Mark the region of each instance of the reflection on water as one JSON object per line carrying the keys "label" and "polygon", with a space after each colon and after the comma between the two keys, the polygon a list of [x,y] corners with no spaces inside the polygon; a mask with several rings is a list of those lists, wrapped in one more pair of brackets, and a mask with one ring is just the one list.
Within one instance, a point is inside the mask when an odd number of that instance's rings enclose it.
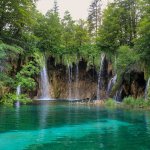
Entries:
{"label": "reflection on water", "polygon": [[[48,114],[49,112],[49,106],[47,105],[41,105],[39,109],[39,128],[42,129],[46,128]],[[37,134],[38,138],[39,139],[44,140],[45,136],[45,134],[44,130],[40,130],[38,136]]]}
{"label": "reflection on water", "polygon": [[15,112],[15,120],[13,120],[17,123],[15,123],[17,131],[18,129],[19,131],[20,118],[20,107],[16,107]]}
{"label": "reflection on water", "polygon": [[100,149],[111,150],[125,150],[142,149],[146,150],[150,149],[150,112],[138,111],[131,111],[120,109],[115,109],[111,110],[99,107],[89,106],[84,106],[68,104],[46,103],[46,105],[29,106],[25,106],[18,108],[0,108],[0,145],[2,150],[25,150],[23,149],[30,150],[34,149],[39,150],[43,149],[58,150],[56,149],[64,150],[68,149],[70,150],[74,149],[95,150]]}

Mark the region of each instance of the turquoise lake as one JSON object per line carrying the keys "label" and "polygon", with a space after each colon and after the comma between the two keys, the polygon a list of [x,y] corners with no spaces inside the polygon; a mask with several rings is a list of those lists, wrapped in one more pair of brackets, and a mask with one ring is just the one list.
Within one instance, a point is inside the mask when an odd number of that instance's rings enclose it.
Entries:
{"label": "turquoise lake", "polygon": [[97,106],[77,105],[77,104],[53,102],[41,102],[41,104],[32,105],[28,106],[22,106],[18,108],[4,107],[0,106],[0,150],[150,150],[150,111],[143,111],[120,109],[110,109]]}

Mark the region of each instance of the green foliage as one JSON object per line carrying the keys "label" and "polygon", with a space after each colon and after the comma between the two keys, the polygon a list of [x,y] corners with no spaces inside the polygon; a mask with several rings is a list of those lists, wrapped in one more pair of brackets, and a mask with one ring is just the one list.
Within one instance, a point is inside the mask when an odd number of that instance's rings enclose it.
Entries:
{"label": "green foliage", "polygon": [[9,106],[12,106],[18,101],[22,104],[24,105],[32,102],[32,100],[26,97],[28,96],[21,94],[22,95],[10,94],[5,94],[0,101],[1,104]]}
{"label": "green foliage", "polygon": [[5,43],[4,44],[1,40],[0,42],[0,60],[1,62],[6,61],[9,59],[13,60],[17,58],[19,53],[20,55],[23,51],[23,49],[22,48],[15,45],[9,45]]}
{"label": "green foliage", "polygon": [[44,16],[40,14],[37,17],[37,22],[34,27],[34,34],[38,37],[39,41],[38,40],[38,45],[37,45],[40,50],[44,52],[45,51],[50,53],[51,54],[56,53],[60,53],[61,41],[62,41],[61,37],[62,33],[62,24],[61,26],[59,15],[52,10],[51,10],[47,12],[46,16]]}
{"label": "green foliage", "polygon": [[13,87],[14,83],[14,81],[12,76],[10,76],[9,72],[11,72],[12,68],[12,67],[18,58],[18,55],[23,53],[23,49],[15,45],[11,45],[4,43],[1,41],[0,42],[0,96],[4,95],[4,93],[9,91],[9,89]]}
{"label": "green foliage", "polygon": [[15,83],[13,82],[15,82],[12,77],[11,78],[8,74],[1,72],[0,73],[0,96],[4,95],[5,91],[6,93],[11,87],[12,89]]}
{"label": "green foliage", "polygon": [[9,45],[5,43],[4,44],[1,40],[0,43],[0,57],[1,65],[3,65],[7,66],[5,65],[9,63],[7,61],[11,59],[12,61],[16,59],[17,57],[18,59],[18,54],[20,54],[24,51],[23,50],[22,48],[15,45]]}
{"label": "green foliage", "polygon": [[112,3],[108,5],[108,6],[105,10],[103,16],[103,24],[100,26],[99,31],[99,35],[97,39],[97,44],[100,49],[108,53],[114,54],[119,46],[124,45],[133,46],[133,40],[136,36],[136,33],[137,19],[139,16],[138,9],[139,3],[138,5],[138,0],[132,1],[122,0],[124,1],[117,0]]}
{"label": "green foliage", "polygon": [[68,54],[67,56],[67,54],[63,56],[63,64],[67,66],[70,65],[74,64],[72,63],[77,63],[78,61],[77,55],[70,55]]}
{"label": "green foliage", "polygon": [[34,89],[36,85],[35,80],[32,78],[40,72],[40,66],[37,66],[39,65],[35,63],[37,62],[29,61],[27,64],[22,67],[21,71],[17,73],[16,77],[17,81],[17,85],[21,85],[22,88],[27,90],[29,91]]}
{"label": "green foliage", "polygon": [[117,65],[117,71],[118,75],[124,72],[129,70],[130,67],[134,64],[135,64],[136,61],[138,61],[138,56],[135,51],[134,52],[132,48],[131,50],[128,46],[121,46],[118,50]]}
{"label": "green foliage", "polygon": [[116,49],[118,48],[120,44],[118,35],[119,35],[120,28],[119,23],[119,12],[118,8],[116,8],[114,4],[110,4],[112,5],[109,5],[107,9],[104,11],[103,20],[103,24],[100,26],[97,39],[97,44],[101,51],[107,52],[109,53],[113,53],[111,54],[115,53]]}
{"label": "green foliage", "polygon": [[144,99],[140,98],[134,99],[136,98],[130,97],[126,97],[125,99],[124,97],[123,103],[126,107],[127,106],[134,108],[143,108],[150,107],[150,101],[145,101]]}
{"label": "green foliage", "polygon": [[105,105],[109,107],[116,107],[117,105],[116,101],[115,100],[110,98],[111,99],[109,99],[105,101]]}
{"label": "green foliage", "polygon": [[[76,40],[75,39],[75,31],[76,33],[75,29],[76,30],[75,26],[75,22],[72,18],[69,12],[67,10],[64,15],[64,17],[61,22],[62,22],[62,27],[63,25],[62,32],[62,39],[61,48],[60,50],[64,53],[70,54],[74,54],[78,52],[78,49],[76,45],[75,45],[75,41],[76,42],[78,41]],[[77,38],[77,33],[76,36]],[[77,44],[79,43],[76,43]]]}
{"label": "green foliage", "polygon": [[[16,39],[20,37],[22,33],[28,29],[29,29],[29,25],[31,28],[32,23],[34,22],[33,17],[33,11],[35,8],[34,1],[32,0],[22,0],[18,1],[18,0],[12,2],[11,0],[1,0],[0,3],[0,16],[1,20],[0,29],[0,35],[5,35],[9,34],[9,36],[15,36]],[[6,27],[7,26],[9,27]]]}
{"label": "green foliage", "polygon": [[39,68],[35,66],[37,65],[34,63],[36,62],[30,61],[25,65],[23,65],[22,70],[18,73],[20,73],[20,75],[29,77],[39,72]]}
{"label": "green foliage", "polygon": [[149,69],[150,61],[150,2],[146,0],[143,0],[141,6],[141,14],[142,16],[137,28],[138,37],[135,40],[135,50],[137,50],[137,52],[138,52],[140,56],[140,60],[144,63],[147,77],[149,74],[150,76],[150,67]]}
{"label": "green foliage", "polygon": [[[3,95],[4,93],[9,91],[9,89],[13,89],[17,87],[16,86],[20,84],[23,88],[28,89],[28,91],[34,88],[35,87],[35,83],[34,78],[33,80],[34,75],[38,74],[40,70],[40,66],[37,64],[41,64],[37,61],[39,61],[41,57],[41,55],[36,49],[36,52],[32,52],[33,58],[32,56],[33,61],[30,61],[28,62],[24,65],[23,66],[20,72],[17,73],[16,78],[16,79],[11,75],[12,68],[17,65],[17,62],[19,58],[19,54],[22,54],[23,56],[23,49],[17,46],[13,45],[9,45],[1,42],[0,45],[0,63],[1,61],[0,67],[1,71],[0,72],[0,95]],[[17,79],[17,81],[15,80]],[[18,83],[15,83],[16,82]]]}
{"label": "green foliage", "polygon": [[97,38],[97,32],[98,28],[101,23],[101,19],[102,15],[101,17],[102,9],[102,4],[101,0],[93,0],[91,3],[90,7],[89,5],[88,19],[87,19],[89,26],[88,24],[89,28],[88,26],[89,30],[88,28],[89,32],[89,34],[93,36],[94,37],[93,40],[93,42],[96,36]]}
{"label": "green foliage", "polygon": [[9,45],[0,41],[0,71],[1,69],[0,74],[2,74],[3,74],[2,77],[3,75],[4,77],[4,73],[5,75],[6,76],[5,72],[6,74],[7,72],[7,76],[9,71],[10,72],[12,68],[12,66],[16,61],[18,59],[18,55],[21,54],[22,54],[23,51],[22,48],[19,47],[15,45]]}
{"label": "green foliage", "polygon": [[74,42],[74,46],[77,50],[77,53],[79,53],[81,47],[85,45],[90,42],[90,38],[88,34],[88,32],[87,23],[83,20],[80,19],[76,25],[75,23],[74,31],[75,29],[74,33],[75,31]]}
{"label": "green foliage", "polygon": [[38,74],[39,67],[43,67],[44,64],[43,64],[45,60],[44,61],[43,53],[42,53],[38,50],[37,50],[32,54],[34,62],[32,63],[34,63],[36,67],[36,71]]}

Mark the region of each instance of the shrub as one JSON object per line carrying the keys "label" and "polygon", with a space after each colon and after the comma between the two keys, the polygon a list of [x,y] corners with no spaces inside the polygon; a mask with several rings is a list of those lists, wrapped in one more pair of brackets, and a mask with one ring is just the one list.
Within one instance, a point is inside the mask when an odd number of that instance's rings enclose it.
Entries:
{"label": "shrub", "polygon": [[108,99],[105,103],[106,106],[111,107],[116,107],[117,104],[115,100],[113,99]]}
{"label": "shrub", "polygon": [[0,101],[1,104],[9,106],[12,106],[18,101],[22,104],[24,105],[32,102],[32,100],[28,98],[27,97],[27,96],[23,94],[19,95],[13,94],[8,93],[10,94],[6,94],[5,97],[4,95]]}
{"label": "shrub", "polygon": [[130,97],[126,97],[125,99],[124,97],[123,103],[126,107],[127,106],[134,108],[142,108],[149,107],[150,105],[150,101],[145,101],[144,99],[140,98],[134,99],[136,98]]}
{"label": "shrub", "polygon": [[17,73],[16,77],[17,81],[17,85],[21,85],[22,88],[28,91],[29,91],[33,90],[36,86],[36,81],[35,83],[34,76],[37,75],[40,71],[40,66],[35,64],[37,63],[33,61],[30,61],[22,67],[21,71]]}

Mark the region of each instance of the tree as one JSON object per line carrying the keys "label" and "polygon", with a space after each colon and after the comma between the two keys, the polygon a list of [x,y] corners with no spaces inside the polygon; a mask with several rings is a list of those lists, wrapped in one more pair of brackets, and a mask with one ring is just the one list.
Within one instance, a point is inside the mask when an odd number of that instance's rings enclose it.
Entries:
{"label": "tree", "polygon": [[99,29],[97,40],[97,44],[100,50],[103,51],[107,52],[114,53],[119,46],[120,45],[119,40],[119,36],[120,28],[119,23],[120,25],[119,20],[119,9],[117,9],[114,3],[112,5],[111,3],[105,11],[104,10],[103,18],[103,22],[100,28]]}
{"label": "tree", "polygon": [[54,3],[53,10],[55,14],[59,14],[59,13],[58,10],[59,12],[58,7],[59,9],[57,2],[57,0],[54,0]]}
{"label": "tree", "polygon": [[107,9],[104,11],[103,18],[102,22],[103,22],[102,26],[99,29],[98,37],[97,40],[97,44],[99,48],[103,51],[109,52],[111,53],[115,53],[118,47],[122,45],[127,45],[131,47],[135,46],[133,41],[136,37],[137,36],[136,29],[139,18],[138,13],[139,10],[138,5],[139,5],[137,0],[129,0],[131,1],[125,0],[117,0],[113,3],[109,4]]}
{"label": "tree", "polygon": [[38,16],[37,23],[34,28],[34,33],[39,40],[38,43],[38,47],[41,51],[45,52],[46,51],[50,53],[58,53],[60,49],[61,41],[61,37],[62,27],[60,21],[60,19],[57,13],[53,13],[55,12],[53,10],[49,10],[46,14],[46,16],[40,15]]}
{"label": "tree", "polygon": [[139,20],[138,17],[139,19],[139,4],[138,0],[122,0],[124,1],[120,0],[116,0],[116,7],[120,8],[119,9],[119,14],[117,15],[120,15],[119,21],[120,25],[120,34],[119,32],[120,40],[120,45],[124,45],[125,44],[130,46],[133,47],[134,43],[133,44],[133,39],[136,38],[136,30],[137,24]]}
{"label": "tree", "polygon": [[11,34],[12,39],[13,38],[17,38],[21,37],[21,35],[26,29],[26,31],[31,27],[33,20],[34,22],[32,15],[34,13],[32,13],[35,8],[35,4],[33,0],[16,0],[12,2],[11,0],[1,0],[0,3],[0,21],[1,19],[0,28],[0,36],[9,34],[9,38]]}
{"label": "tree", "polygon": [[83,20],[80,19],[76,25],[75,24],[75,29],[74,44],[75,46],[78,51],[78,53],[81,48],[82,47],[88,44],[89,40],[88,30],[87,23]]}
{"label": "tree", "polygon": [[147,73],[145,72],[147,75],[150,75],[150,67],[149,69],[150,61],[150,4],[149,0],[143,0],[143,2],[141,4],[141,19],[138,25],[137,32],[139,33],[137,33],[138,35],[135,41],[135,50],[137,50],[137,51],[140,56],[141,61],[145,64],[145,71],[147,71]]}
{"label": "tree", "polygon": [[101,11],[102,7],[101,9],[102,3],[101,5],[101,0],[94,0],[91,4],[89,10],[88,20],[89,26],[89,30],[90,34],[96,37],[97,37],[97,34],[98,28],[101,24],[102,10]]}
{"label": "tree", "polygon": [[73,51],[74,49],[74,44],[75,28],[74,21],[73,21],[71,16],[69,12],[67,10],[64,15],[64,18],[62,20],[63,32],[62,36],[62,40],[63,46],[62,44],[64,51],[66,51],[68,53]]}

